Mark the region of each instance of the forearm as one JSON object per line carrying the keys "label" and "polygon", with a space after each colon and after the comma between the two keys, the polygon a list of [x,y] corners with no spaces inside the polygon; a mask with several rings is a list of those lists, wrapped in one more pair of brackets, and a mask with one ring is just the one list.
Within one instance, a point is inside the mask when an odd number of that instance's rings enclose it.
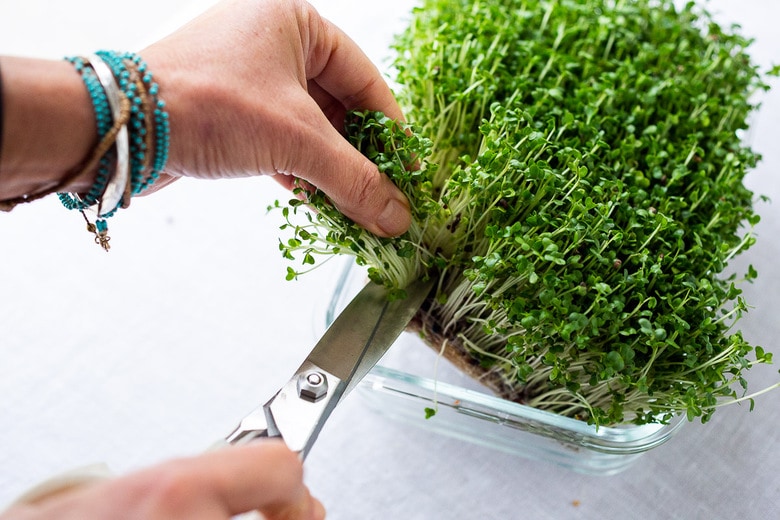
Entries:
{"label": "forearm", "polygon": [[[0,57],[3,86],[3,136],[0,154],[0,200],[37,193],[56,186],[69,172],[74,171],[87,156],[97,141],[95,117],[89,95],[79,75],[70,63],[62,61],[7,57]],[[95,172],[85,172],[64,187],[69,191],[83,191],[91,186]]]}

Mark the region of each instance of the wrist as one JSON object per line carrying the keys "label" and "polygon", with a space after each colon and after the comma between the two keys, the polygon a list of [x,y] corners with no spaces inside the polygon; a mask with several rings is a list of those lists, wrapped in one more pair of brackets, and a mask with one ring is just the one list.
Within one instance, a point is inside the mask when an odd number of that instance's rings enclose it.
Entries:
{"label": "wrist", "polygon": [[[4,136],[0,158],[0,199],[38,192],[56,184],[84,160],[97,140],[94,113],[88,93],[73,66],[66,62],[36,59],[3,57],[0,64],[3,72]],[[67,186],[67,190],[80,191],[89,187],[93,180],[94,172],[86,172]]]}

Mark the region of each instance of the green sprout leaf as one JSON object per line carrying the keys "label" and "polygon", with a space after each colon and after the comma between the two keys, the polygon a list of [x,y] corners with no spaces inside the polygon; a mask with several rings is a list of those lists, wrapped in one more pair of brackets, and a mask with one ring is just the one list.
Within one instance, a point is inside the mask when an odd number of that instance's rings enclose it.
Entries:
{"label": "green sprout leaf", "polygon": [[[779,70],[761,71],[748,54],[751,40],[740,35],[737,27],[725,28],[693,1],[683,5],[672,0],[422,0],[393,44],[396,92],[410,123],[397,122],[378,112],[354,111],[346,115],[346,137],[408,196],[414,220],[407,234],[391,239],[373,236],[342,215],[323,192],[300,186],[289,205],[277,204],[290,237],[279,244],[283,256],[305,268],[288,268],[287,279],[295,279],[324,255],[353,255],[372,281],[388,287],[399,298],[410,281],[426,276],[437,280],[437,293],[421,311],[427,324],[468,356],[468,364],[485,369],[484,383],[528,405],[601,424],[667,422],[675,413],[706,422],[720,403],[738,400],[751,365],[771,362],[771,354],[748,343],[735,326],[748,309],[736,277],[726,274],[729,261],[755,244],[756,197],[742,182],[760,158],[740,137],[756,107],[753,94],[768,89],[766,78]],[[759,275],[751,265],[742,279],[751,282]]]}

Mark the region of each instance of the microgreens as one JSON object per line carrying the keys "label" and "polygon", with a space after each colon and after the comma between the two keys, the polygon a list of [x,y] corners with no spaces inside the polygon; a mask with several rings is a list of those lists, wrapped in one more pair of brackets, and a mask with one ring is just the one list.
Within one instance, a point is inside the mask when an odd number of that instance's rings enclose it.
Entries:
{"label": "microgreens", "polygon": [[[352,112],[345,127],[348,138],[408,195],[413,211],[413,227],[400,239],[377,238],[349,221],[318,191],[297,190],[306,202],[296,199],[281,209],[294,238],[279,244],[284,255],[309,267],[317,255],[350,254],[367,267],[371,279],[392,289],[399,298],[409,281],[426,275],[438,279],[437,295],[421,312],[425,332],[446,339],[486,373],[483,378],[506,395],[535,407],[601,424],[664,422],[679,413],[706,421],[721,402],[736,399],[746,386],[744,372],[754,364],[771,362],[771,354],[749,344],[733,326],[748,309],[738,284],[758,276],[751,266],[743,276],[723,274],[728,262],[754,244],[754,194],[743,185],[744,176],[760,159],[740,137],[755,106],[754,95],[768,87],[747,53],[750,42],[733,29],[726,30],[692,2],[679,9],[672,0],[424,0],[394,44],[396,80],[410,126],[371,112]],[[302,273],[290,267],[288,279]],[[298,211],[311,205],[317,213]]]}

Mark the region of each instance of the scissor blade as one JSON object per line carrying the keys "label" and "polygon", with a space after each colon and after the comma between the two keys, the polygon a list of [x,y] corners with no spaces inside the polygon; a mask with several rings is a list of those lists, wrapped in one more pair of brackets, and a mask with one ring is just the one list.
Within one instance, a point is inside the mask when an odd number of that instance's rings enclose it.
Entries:
{"label": "scissor blade", "polygon": [[307,360],[346,382],[347,386],[342,397],[351,391],[381,358],[406,327],[424,301],[434,282],[415,282],[406,288],[406,297],[389,301],[387,289],[375,283],[369,283],[357,294],[331,325],[311,352]]}
{"label": "scissor blade", "polygon": [[272,399],[243,419],[237,428],[225,439],[231,444],[247,442],[255,438],[273,436],[282,437],[290,448],[305,458],[334,408],[360,381],[380,359],[406,327],[422,304],[433,286],[432,282],[415,282],[406,288],[407,297],[389,301],[387,289],[369,282],[347,306],[328,329],[297,371]]}

